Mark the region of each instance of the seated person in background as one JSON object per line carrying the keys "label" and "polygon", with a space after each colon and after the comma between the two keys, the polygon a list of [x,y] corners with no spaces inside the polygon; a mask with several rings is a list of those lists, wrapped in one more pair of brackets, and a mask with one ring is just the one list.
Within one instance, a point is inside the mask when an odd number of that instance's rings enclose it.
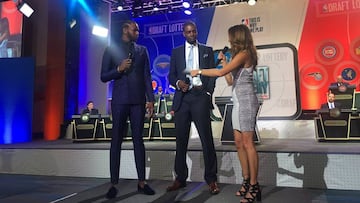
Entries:
{"label": "seated person in background", "polygon": [[94,102],[92,101],[88,101],[87,104],[87,108],[82,110],[81,115],[82,113],[82,115],[87,113],[91,115],[97,115],[99,114],[98,109],[94,108]]}
{"label": "seated person in background", "polygon": [[337,82],[332,83],[331,82],[330,87],[337,87],[344,86],[346,87],[350,85],[348,82],[344,82],[343,79],[344,78],[340,75],[338,75],[336,79]]}
{"label": "seated person in background", "polygon": [[159,85],[157,94],[160,95],[164,94],[162,86],[160,86]]}
{"label": "seated person in background", "polygon": [[330,93],[327,94],[327,102],[321,105],[321,109],[324,110],[328,109],[326,110],[328,110],[336,108],[340,108],[341,104],[340,103],[335,101],[335,96],[334,94],[330,92]]}

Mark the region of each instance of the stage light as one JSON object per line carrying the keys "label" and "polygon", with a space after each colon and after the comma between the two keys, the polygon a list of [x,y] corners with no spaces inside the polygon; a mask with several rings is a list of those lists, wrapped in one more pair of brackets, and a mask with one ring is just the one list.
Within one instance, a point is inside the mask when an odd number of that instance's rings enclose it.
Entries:
{"label": "stage light", "polygon": [[143,17],[143,9],[144,9],[143,5],[141,1],[135,1],[133,5],[132,6],[132,14],[133,18],[142,17]]}
{"label": "stage light", "polygon": [[117,10],[119,11],[123,11],[124,9],[124,3],[121,1],[120,1],[115,5]]}
{"label": "stage light", "polygon": [[133,18],[142,17],[143,17],[143,13],[142,10],[140,10],[136,9],[138,10],[133,10],[132,13]]}
{"label": "stage light", "polygon": [[96,25],[94,25],[92,30],[92,34],[97,36],[104,37],[104,38],[108,36],[108,29],[104,27]]}
{"label": "stage light", "polygon": [[191,2],[185,1],[182,3],[183,7],[187,9],[188,8],[190,8],[190,3]]}
{"label": "stage light", "polygon": [[199,9],[200,8],[201,9],[205,8],[203,1],[204,0],[201,0],[200,3]]}
{"label": "stage light", "polygon": [[184,13],[187,15],[191,15],[193,13],[189,10],[184,10]]}
{"label": "stage light", "polygon": [[21,2],[21,3],[17,5],[18,10],[27,17],[30,17],[34,11],[26,2]]}
{"label": "stage light", "polygon": [[153,9],[154,11],[158,11],[159,10],[159,6],[157,2],[154,2]]}
{"label": "stage light", "polygon": [[122,11],[123,10],[123,6],[121,5],[120,4],[117,8],[117,10]]}
{"label": "stage light", "polygon": [[255,5],[256,4],[256,0],[248,0],[248,4],[251,6]]}
{"label": "stage light", "polygon": [[74,19],[72,19],[69,23],[70,28],[73,28],[77,23],[78,22]]}
{"label": "stage light", "polygon": [[169,12],[167,13],[172,13],[173,11],[173,9],[171,5],[169,5],[167,11]]}

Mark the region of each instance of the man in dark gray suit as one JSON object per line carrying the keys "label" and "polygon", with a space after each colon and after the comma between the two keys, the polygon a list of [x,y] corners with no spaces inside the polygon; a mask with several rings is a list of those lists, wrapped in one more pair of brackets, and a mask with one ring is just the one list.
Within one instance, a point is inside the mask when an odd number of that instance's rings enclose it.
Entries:
{"label": "man in dark gray suit", "polygon": [[192,78],[189,73],[192,69],[202,69],[215,67],[214,54],[212,48],[198,43],[197,38],[197,28],[194,22],[189,21],[184,23],[183,28],[183,34],[186,40],[185,44],[173,49],[171,57],[170,66],[169,80],[172,86],[176,87],[172,109],[175,113],[174,118],[176,133],[176,147],[175,168],[176,178],[173,184],[167,188],[167,191],[174,191],[186,186],[186,180],[188,177],[188,168],[186,162],[186,156],[189,138],[190,129],[192,120],[194,122],[200,137],[203,149],[205,168],[204,178],[209,186],[209,190],[211,194],[218,194],[220,190],[217,184],[217,162],[213,139],[210,116],[210,110],[213,108],[212,103],[212,95],[215,85],[215,78],[201,76]]}
{"label": "man in dark gray suit", "polygon": [[94,115],[98,115],[99,113],[98,109],[94,108],[94,102],[92,101],[88,101],[87,104],[87,108],[83,109],[81,113],[81,115],[85,114]]}
{"label": "man in dark gray suit", "polygon": [[101,74],[101,82],[113,81],[112,97],[111,106],[113,122],[111,146],[110,151],[110,166],[111,182],[112,186],[105,196],[110,199],[116,197],[117,193],[116,185],[118,184],[120,163],[120,155],[121,147],[128,119],[130,120],[131,129],[134,148],[135,160],[138,177],[138,192],[148,195],[156,194],[145,181],[145,149],[142,136],[146,109],[151,116],[153,112],[155,99],[153,93],[148,52],[146,47],[139,45],[135,43],[139,35],[139,28],[136,22],[128,20],[123,23],[121,40],[106,49],[103,56]]}

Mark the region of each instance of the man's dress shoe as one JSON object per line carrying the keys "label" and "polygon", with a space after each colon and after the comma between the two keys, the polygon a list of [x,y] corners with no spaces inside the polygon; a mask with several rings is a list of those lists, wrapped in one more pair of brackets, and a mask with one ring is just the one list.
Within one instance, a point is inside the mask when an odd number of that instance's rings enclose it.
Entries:
{"label": "man's dress shoe", "polygon": [[112,186],[108,191],[106,194],[106,198],[108,199],[112,199],[115,198],[118,192],[118,191],[116,187]]}
{"label": "man's dress shoe", "polygon": [[141,193],[145,194],[146,195],[154,195],[155,193],[155,191],[147,184],[146,183],[142,189],[138,184],[138,192]]}
{"label": "man's dress shoe", "polygon": [[169,192],[170,191],[175,191],[181,188],[186,187],[186,183],[185,182],[181,182],[177,180],[175,180],[171,186],[167,187],[167,191]]}
{"label": "man's dress shoe", "polygon": [[213,182],[209,184],[209,192],[214,195],[219,193],[220,191],[219,187],[218,187],[216,182]]}

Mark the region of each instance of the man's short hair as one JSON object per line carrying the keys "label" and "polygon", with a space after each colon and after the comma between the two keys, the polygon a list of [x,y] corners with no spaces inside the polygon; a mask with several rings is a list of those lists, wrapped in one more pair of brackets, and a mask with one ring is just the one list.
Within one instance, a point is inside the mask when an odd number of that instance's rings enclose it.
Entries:
{"label": "man's short hair", "polygon": [[132,20],[125,20],[122,25],[122,29],[127,28],[132,24],[136,24],[136,22]]}
{"label": "man's short hair", "polygon": [[183,31],[185,31],[185,27],[190,25],[195,27],[196,29],[196,25],[195,22],[194,22],[190,20],[188,21],[186,21],[183,25]]}

